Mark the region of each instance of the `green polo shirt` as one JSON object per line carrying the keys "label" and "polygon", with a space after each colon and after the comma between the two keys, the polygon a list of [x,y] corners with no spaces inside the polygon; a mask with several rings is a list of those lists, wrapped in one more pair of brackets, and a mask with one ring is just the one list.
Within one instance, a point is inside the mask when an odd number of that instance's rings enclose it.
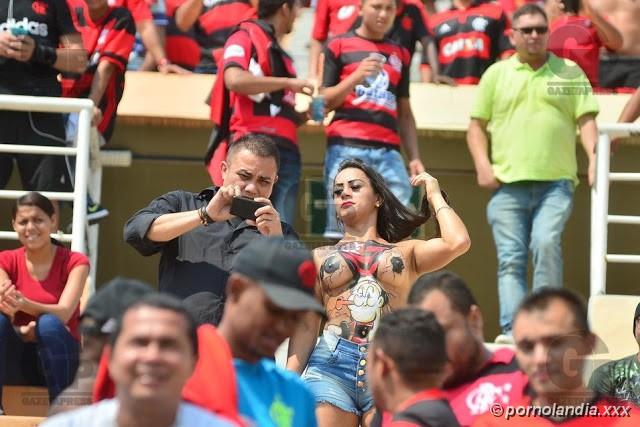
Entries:
{"label": "green polo shirt", "polygon": [[580,68],[572,61],[560,58],[550,53],[548,61],[538,70],[533,70],[529,65],[519,61],[516,54],[506,60],[495,63],[484,73],[478,86],[471,117],[488,121],[488,130],[491,136],[491,156],[494,173],[499,181],[507,183],[526,180],[541,181],[568,179],[578,183],[575,145],[578,118],[586,114],[598,114],[599,108],[587,78]]}

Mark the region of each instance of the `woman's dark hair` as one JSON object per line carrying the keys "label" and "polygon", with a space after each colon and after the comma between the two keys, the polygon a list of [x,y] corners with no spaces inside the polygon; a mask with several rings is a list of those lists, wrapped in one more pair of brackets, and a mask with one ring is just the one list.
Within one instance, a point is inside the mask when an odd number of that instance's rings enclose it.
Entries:
{"label": "woman's dark hair", "polygon": [[12,219],[16,220],[15,219],[17,214],[18,209],[23,206],[31,206],[40,208],[43,211],[51,218],[54,215],[55,211],[54,207],[52,203],[48,198],[37,192],[29,192],[19,198],[18,198],[12,210]]}
{"label": "woman's dark hair", "polygon": [[[374,192],[377,195],[381,198],[381,205],[378,210],[377,223],[377,231],[380,236],[390,243],[394,243],[402,240],[408,237],[419,227],[430,219],[432,214],[426,195],[422,200],[420,212],[415,212],[402,204],[387,186],[382,176],[376,171],[358,158],[345,160],[340,165],[337,173],[349,168],[354,168],[362,170],[369,179]],[[440,236],[440,230],[436,219],[436,236]],[[443,196],[446,196],[443,191]]]}
{"label": "woman's dark hair", "polygon": [[268,18],[274,15],[284,4],[288,4],[292,9],[296,0],[260,0],[258,4],[258,17],[261,19]]}

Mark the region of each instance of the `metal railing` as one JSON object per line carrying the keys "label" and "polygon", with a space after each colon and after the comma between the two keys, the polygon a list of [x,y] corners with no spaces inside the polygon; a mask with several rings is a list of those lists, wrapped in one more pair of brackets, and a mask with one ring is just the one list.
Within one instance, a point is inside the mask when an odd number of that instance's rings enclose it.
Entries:
{"label": "metal railing", "polygon": [[640,225],[640,216],[609,215],[609,187],[612,182],[640,182],[640,173],[610,172],[610,150],[611,138],[622,137],[633,135],[640,135],[640,124],[602,124],[598,126],[600,134],[596,150],[596,179],[591,191],[591,242],[590,265],[590,296],[606,294],[606,283],[607,263],[640,263],[640,254],[635,255],[627,254],[607,254],[608,224]]}
{"label": "metal railing", "polygon": [[[76,163],[73,192],[43,192],[44,195],[54,200],[73,201],[72,234],[59,234],[54,236],[62,241],[71,241],[71,250],[87,254],[85,233],[89,163],[89,151],[91,118],[93,102],[87,99],[24,96],[10,95],[0,95],[0,108],[5,110],[68,113],[79,113],[77,143],[75,147],[39,146],[4,144],[0,144],[0,152],[11,153],[69,156],[76,156]],[[17,199],[27,191],[0,190],[0,198],[9,199]],[[0,232],[0,238],[17,238],[14,232]]]}

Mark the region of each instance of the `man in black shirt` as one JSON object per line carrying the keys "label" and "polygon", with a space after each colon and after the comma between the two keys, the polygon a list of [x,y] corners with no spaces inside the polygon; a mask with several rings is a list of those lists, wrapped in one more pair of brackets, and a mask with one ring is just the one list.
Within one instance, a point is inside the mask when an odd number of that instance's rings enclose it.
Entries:
{"label": "man in black shirt", "polygon": [[[81,73],[86,69],[87,57],[80,36],[74,28],[65,0],[0,0],[0,94],[60,97],[61,91],[57,76],[60,71]],[[61,113],[37,113],[0,110],[0,143],[56,146],[64,144],[64,129]],[[67,176],[64,156],[17,155],[0,153],[0,189],[5,187],[11,175],[14,156],[17,161],[23,185],[28,190],[70,191],[71,187]]]}
{"label": "man in black shirt", "polygon": [[[289,225],[280,221],[280,216],[268,199],[276,182],[279,163],[278,148],[268,136],[250,134],[237,140],[229,149],[226,160],[222,165],[223,186],[219,188],[208,188],[196,194],[180,190],[171,192],[157,198],[127,221],[124,230],[124,239],[143,255],[148,256],[158,252],[162,254],[159,267],[159,289],[184,298],[197,292],[209,291],[222,296],[235,255],[252,240],[261,236],[280,236],[297,239],[297,235]],[[267,205],[256,210],[256,221],[245,220],[231,215],[230,209],[233,196],[247,196]]]}

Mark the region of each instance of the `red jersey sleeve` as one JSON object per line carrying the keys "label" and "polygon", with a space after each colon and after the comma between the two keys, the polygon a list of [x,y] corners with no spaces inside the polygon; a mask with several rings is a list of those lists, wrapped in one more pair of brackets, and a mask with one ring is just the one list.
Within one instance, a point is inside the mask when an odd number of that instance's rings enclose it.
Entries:
{"label": "red jersey sleeve", "polygon": [[134,22],[130,14],[125,10],[121,10],[117,16],[114,25],[107,34],[107,39],[101,53],[100,61],[107,61],[113,64],[118,68],[120,72],[124,73],[129,56],[133,48],[135,40],[135,27]]}
{"label": "red jersey sleeve", "polygon": [[314,24],[312,32],[312,38],[321,42],[326,40],[328,36],[329,24],[329,13],[328,0],[318,0],[314,20]]}
{"label": "red jersey sleeve", "polygon": [[172,17],[174,16],[177,9],[187,1],[188,0],[165,0],[166,12],[167,16]]}
{"label": "red jersey sleeve", "polygon": [[66,267],[69,272],[74,268],[78,266],[85,265],[89,266],[90,264],[89,260],[87,256],[79,252],[70,252]]}
{"label": "red jersey sleeve", "polygon": [[0,251],[0,269],[4,270],[10,277],[16,277],[17,265],[17,259],[15,250],[6,250],[4,251]]}
{"label": "red jersey sleeve", "polygon": [[238,67],[244,70],[248,70],[253,51],[253,45],[249,33],[243,30],[239,30],[232,34],[225,44],[223,54],[223,69],[225,70],[231,67]]}
{"label": "red jersey sleeve", "polygon": [[130,12],[135,22],[138,23],[142,21],[150,20],[152,19],[152,15],[149,7],[145,0],[126,0],[125,6]]}

